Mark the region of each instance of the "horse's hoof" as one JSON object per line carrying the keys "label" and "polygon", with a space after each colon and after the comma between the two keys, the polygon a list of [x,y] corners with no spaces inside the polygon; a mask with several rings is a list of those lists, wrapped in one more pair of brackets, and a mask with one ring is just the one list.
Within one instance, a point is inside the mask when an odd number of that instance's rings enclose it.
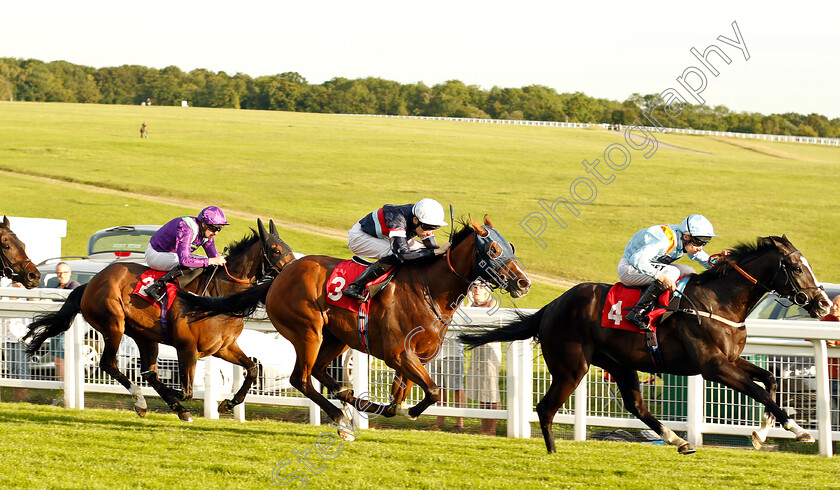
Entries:
{"label": "horse's hoof", "polygon": [[193,419],[189,411],[188,411],[177,413],[180,420],[184,422],[191,423],[193,422]]}
{"label": "horse's hoof", "polygon": [[337,432],[341,438],[348,442],[352,442],[356,439],[356,434],[353,427],[352,422],[345,418],[341,418],[343,419],[338,423],[338,427]]}
{"label": "horse's hoof", "polygon": [[750,437],[750,439],[755,450],[760,450],[763,444],[763,442],[756,431],[753,431]]}
{"label": "horse's hoof", "polygon": [[681,454],[692,454],[696,452],[696,449],[689,444],[690,443],[686,443],[678,447],[678,453]]}
{"label": "horse's hoof", "polygon": [[797,442],[806,443],[814,443],[815,439],[808,433],[807,432],[803,432],[795,437],[795,441]]}
{"label": "horse's hoof", "polygon": [[224,400],[219,404],[218,409],[219,413],[226,414],[231,413],[235,405],[233,404],[231,400]]}
{"label": "horse's hoof", "polygon": [[134,410],[137,414],[137,415],[141,417],[145,417],[147,413],[147,408],[142,408],[135,406],[134,405]]}

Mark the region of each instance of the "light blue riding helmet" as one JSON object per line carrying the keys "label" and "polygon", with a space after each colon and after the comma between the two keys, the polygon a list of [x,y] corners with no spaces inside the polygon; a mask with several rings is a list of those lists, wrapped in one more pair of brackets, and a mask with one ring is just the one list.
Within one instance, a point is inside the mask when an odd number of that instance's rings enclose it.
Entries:
{"label": "light blue riding helmet", "polygon": [[710,221],[702,215],[698,214],[692,214],[685,219],[679,226],[679,229],[684,233],[694,237],[717,237]]}

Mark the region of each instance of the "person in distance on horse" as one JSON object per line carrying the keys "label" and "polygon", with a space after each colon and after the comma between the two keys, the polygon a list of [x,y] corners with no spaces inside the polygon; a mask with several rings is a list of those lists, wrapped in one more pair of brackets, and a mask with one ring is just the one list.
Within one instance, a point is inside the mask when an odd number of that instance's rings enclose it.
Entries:
{"label": "person in distance on horse", "polygon": [[354,225],[348,233],[348,246],[354,254],[365,257],[375,258],[379,260],[371,265],[353,282],[344,289],[343,294],[360,301],[364,300],[365,294],[364,289],[366,284],[385,274],[397,264],[430,256],[444,254],[449,247],[449,242],[439,247],[435,240],[434,231],[442,226],[446,226],[444,210],[440,203],[433,199],[425,198],[414,204],[396,205],[387,204],[365,216]]}
{"label": "person in distance on horse", "polygon": [[[671,263],[686,254],[707,269],[711,267],[709,256],[703,249],[716,234],[710,221],[701,214],[692,214],[678,225],[657,225],[637,231],[626,245],[623,256],[618,265],[617,271],[620,281],[627,286],[648,286],[642,294],[638,302],[625,317],[631,323],[643,330],[650,331],[648,315],[660,294],[666,290],[675,291],[679,277],[695,273],[694,269],[687,265]],[[726,255],[729,251],[723,251],[721,255]]]}
{"label": "person in distance on horse", "polygon": [[[229,225],[222,210],[215,206],[207,206],[196,217],[186,216],[172,219],[157,231],[151,238],[145,253],[146,262],[152,269],[169,272],[146,288],[146,294],[155,301],[161,301],[166,283],[196,268],[214,265],[224,265],[226,261],[216,249],[214,239],[224,226]],[[199,247],[203,247],[208,257],[203,257],[191,254]]]}

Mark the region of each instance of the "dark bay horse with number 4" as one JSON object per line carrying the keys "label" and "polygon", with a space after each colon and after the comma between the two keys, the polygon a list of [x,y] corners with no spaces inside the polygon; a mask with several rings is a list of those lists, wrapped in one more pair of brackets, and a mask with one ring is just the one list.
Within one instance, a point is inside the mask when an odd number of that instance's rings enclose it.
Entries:
{"label": "dark bay horse with number 4", "polygon": [[[325,256],[306,256],[290,264],[270,283],[227,298],[184,298],[193,313],[248,315],[261,303],[265,304],[267,314],[277,330],[293,344],[297,354],[297,361],[290,380],[291,384],[320,406],[338,426],[338,434],[347,441],[355,439],[355,431],[343,411],[326,399],[312,384],[311,375],[316,378],[342,401],[362,411],[392,416],[399,413],[415,418],[440,399],[440,392],[423,365],[437,354],[452,315],[465,296],[472,281],[481,278],[510,292],[514,298],[526,295],[531,283],[516,261],[512,246],[492,225],[485,215],[483,226],[473,221],[456,232],[447,254],[399,266],[392,281],[371,301],[369,320],[369,352],[396,371],[397,379],[391,402],[388,406],[355,397],[352,390],[344,388],[327,373],[328,364],[348,348],[364,351],[357,326],[356,312],[328,305],[327,295],[337,296],[343,289],[326,288],[332,272],[342,259]],[[406,411],[402,404],[412,383],[417,384],[425,393],[424,400]]]}
{"label": "dark bay horse with number 4", "polygon": [[761,428],[753,434],[753,443],[759,448],[775,418],[801,442],[813,442],[813,438],[796,424],[775,401],[776,381],[771,373],[741,358],[746,339],[745,318],[765,293],[772,291],[805,307],[812,317],[822,317],[828,312],[830,301],[805,258],[785,236],[758,238],[757,244],[741,244],[713,268],[698,275],[691,276],[684,290],[681,308],[659,325],[656,331],[663,364],[657,369],[652,360],[644,336],[634,332],[600,327],[606,297],[611,285],[591,283],[577,285],[532,315],[525,315],[504,327],[475,334],[461,334],[461,342],[473,347],[490,342],[538,338],[552,380],[549,389],[536,408],[548,453],[556,452],[551,426],[555,414],[594,364],[610,372],[619,388],[626,408],[669,443],[677,446],[680,454],[694,453],[694,448],[657,420],[648,410],[641,395],[637,370],[682,375],[701,375],[705,379],[723,384],[764,404],[766,409]]}
{"label": "dark bay horse with number 4", "polygon": [[18,239],[16,234],[10,228],[10,222],[7,216],[4,216],[2,223],[0,223],[0,266],[2,266],[2,276],[7,277],[22,284],[25,288],[31,289],[39,285],[40,278],[40,273],[36,267],[28,257],[25,251],[25,245]]}
{"label": "dark bay horse with number 4", "polygon": [[[118,370],[116,354],[123,335],[129,335],[136,343],[140,352],[141,375],[160,395],[181,420],[192,421],[191,413],[178,401],[191,399],[195,364],[199,358],[212,355],[246,368],[246,378],[232,400],[223,400],[218,409],[224,414],[243,401],[257,374],[257,366],[235,343],[244,326],[244,319],[224,317],[197,319],[185,313],[177,297],[167,315],[167,328],[171,333],[172,344],[177,350],[182,393],[167,387],[158,378],[156,364],[159,344],[165,340],[160,318],[160,308],[132,293],[141,276],[149,268],[141,264],[116,262],[101,270],[89,283],[73,290],[60,310],[37,318],[29,327],[27,352],[34,353],[45,340],[69,329],[77,313],[81,313],[86,321],[103,335],[104,347],[99,367],[122,384],[135,398],[134,410],[142,417],[146,415],[147,405],[139,387]],[[259,279],[275,274],[294,258],[291,249],[279,236],[272,220],[269,234],[258,219],[258,230],[230,247],[226,268],[208,267],[185,287],[188,291],[218,296],[232,294],[252,286]]]}

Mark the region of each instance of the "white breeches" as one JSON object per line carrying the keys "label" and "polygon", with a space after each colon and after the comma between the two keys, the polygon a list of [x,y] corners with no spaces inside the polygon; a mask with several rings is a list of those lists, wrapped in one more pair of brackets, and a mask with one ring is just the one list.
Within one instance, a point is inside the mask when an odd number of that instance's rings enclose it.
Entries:
{"label": "white breeches", "polygon": [[[391,244],[389,239],[380,238],[368,234],[361,230],[361,226],[358,222],[348,231],[348,246],[353,253],[362,257],[380,259],[387,256],[392,255]],[[417,249],[424,248],[424,243],[411,239],[407,242],[411,249]]]}
{"label": "white breeches", "polygon": [[[644,274],[630,264],[626,258],[622,258],[619,263],[617,269],[619,280],[624,284],[628,286],[641,286],[650,284],[654,281],[653,277]],[[682,276],[694,274],[695,270],[689,266],[681,264],[659,264],[653,263],[653,267],[657,269],[670,278],[675,282]]]}

